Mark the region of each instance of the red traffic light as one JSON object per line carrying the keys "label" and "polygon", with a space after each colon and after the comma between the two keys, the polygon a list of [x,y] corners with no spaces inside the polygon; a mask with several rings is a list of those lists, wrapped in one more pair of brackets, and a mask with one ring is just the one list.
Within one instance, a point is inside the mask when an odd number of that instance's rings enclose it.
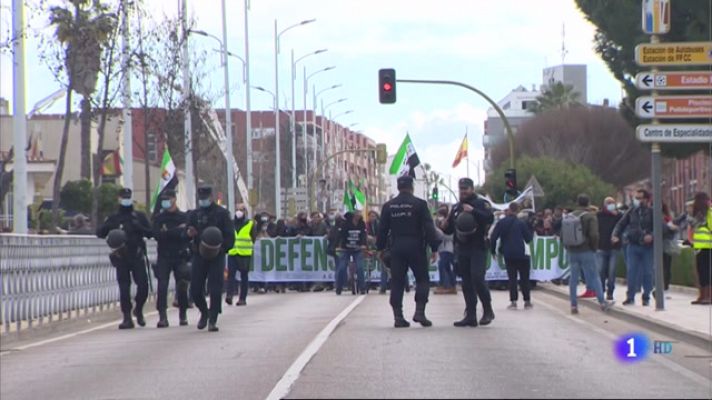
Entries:
{"label": "red traffic light", "polygon": [[380,103],[385,104],[392,104],[396,102],[396,75],[394,69],[380,69],[378,74],[379,80],[379,99]]}

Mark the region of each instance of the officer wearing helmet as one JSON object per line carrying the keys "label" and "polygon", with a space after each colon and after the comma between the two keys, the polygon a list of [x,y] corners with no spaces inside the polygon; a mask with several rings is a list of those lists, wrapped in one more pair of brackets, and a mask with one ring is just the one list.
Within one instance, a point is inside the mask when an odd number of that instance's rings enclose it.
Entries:
{"label": "officer wearing helmet", "polygon": [[474,190],[474,182],[468,178],[461,178],[458,183],[460,200],[452,209],[447,219],[443,225],[443,233],[448,234],[454,234],[455,242],[455,251],[459,275],[462,277],[463,295],[466,303],[465,318],[453,324],[457,327],[477,326],[476,310],[478,295],[483,304],[484,312],[482,319],[478,321],[480,325],[489,325],[494,319],[494,313],[492,307],[490,293],[485,281],[487,251],[485,236],[494,220],[494,215],[488,202],[478,197]]}
{"label": "officer wearing helmet", "polygon": [[[440,241],[437,236],[432,218],[426,201],[413,196],[413,178],[409,176],[401,176],[397,182],[399,193],[396,197],[384,204],[382,210],[379,231],[377,238],[377,248],[385,265],[390,265],[391,275],[391,286],[390,303],[393,310],[396,329],[410,326],[403,316],[402,304],[404,289],[406,284],[408,268],[411,268],[416,280],[416,291],[415,295],[416,311],[412,320],[427,328],[433,324],[425,317],[425,309],[429,293],[429,279],[426,246],[431,246],[433,258],[437,257],[437,251]],[[384,250],[389,246],[390,260],[384,260]]]}
{"label": "officer wearing helmet", "polygon": [[121,310],[123,314],[123,320],[118,329],[128,329],[135,328],[132,317],[131,286],[131,279],[132,275],[137,288],[133,313],[139,326],[145,326],[145,320],[143,314],[143,308],[148,296],[148,277],[145,256],[146,248],[144,238],[150,238],[152,234],[151,226],[145,214],[134,210],[131,189],[124,188],[119,191],[119,208],[117,212],[106,219],[102,226],[98,228],[96,233],[99,238],[106,238],[111,251],[110,260],[116,271],[116,278],[119,285]]}
{"label": "officer wearing helmet", "polygon": [[[202,187],[198,189],[199,207],[189,213],[187,234],[193,241],[193,255],[191,287],[191,293],[194,303],[201,313],[197,328],[201,330],[209,325],[209,332],[218,332],[217,322],[218,316],[221,312],[221,306],[223,282],[223,276],[226,260],[225,254],[233,247],[235,234],[233,222],[229,211],[215,204],[213,200],[211,187]],[[205,298],[205,283],[207,279],[210,298],[210,306],[209,310]]]}
{"label": "officer wearing helmet", "polygon": [[158,328],[164,328],[169,326],[167,315],[167,300],[170,275],[173,272],[179,309],[179,324],[183,326],[187,325],[188,287],[191,278],[190,273],[190,268],[188,264],[190,255],[189,246],[189,240],[186,234],[186,230],[188,221],[187,214],[179,210],[176,203],[176,192],[172,189],[165,189],[161,194],[159,201],[160,210],[153,218],[153,235],[158,244],[157,249],[158,254],[155,272],[158,281],[157,308],[159,315]]}

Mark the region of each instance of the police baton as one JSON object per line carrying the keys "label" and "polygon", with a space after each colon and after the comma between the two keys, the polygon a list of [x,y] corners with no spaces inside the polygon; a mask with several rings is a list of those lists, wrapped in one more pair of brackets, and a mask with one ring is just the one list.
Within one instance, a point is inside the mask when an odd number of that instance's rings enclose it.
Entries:
{"label": "police baton", "polygon": [[144,246],[143,251],[143,257],[146,270],[148,279],[149,290],[151,294],[152,293],[154,292],[153,287],[153,276],[151,273],[150,261],[147,255],[147,250]]}

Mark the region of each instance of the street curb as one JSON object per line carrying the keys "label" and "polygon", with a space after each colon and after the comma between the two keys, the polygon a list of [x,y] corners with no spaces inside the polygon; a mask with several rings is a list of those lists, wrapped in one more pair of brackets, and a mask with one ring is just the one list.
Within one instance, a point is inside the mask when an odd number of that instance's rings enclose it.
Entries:
{"label": "street curb", "polygon": [[[619,307],[612,307],[607,313],[622,320],[640,325],[645,328],[690,344],[709,351],[712,343],[712,333],[708,336],[682,328],[676,325],[646,318],[625,310]],[[568,294],[549,288],[547,283],[538,285],[542,291],[565,300],[569,300]],[[591,309],[600,310],[599,306],[596,302],[580,301],[579,304]]]}

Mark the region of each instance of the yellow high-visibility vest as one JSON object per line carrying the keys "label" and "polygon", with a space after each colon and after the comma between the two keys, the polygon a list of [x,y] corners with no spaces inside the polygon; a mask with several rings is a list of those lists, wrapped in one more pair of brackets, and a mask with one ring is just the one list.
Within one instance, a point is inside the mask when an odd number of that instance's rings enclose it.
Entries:
{"label": "yellow high-visibility vest", "polygon": [[695,229],[693,233],[693,249],[712,249],[712,208],[710,208],[707,213],[706,224],[700,226]]}
{"label": "yellow high-visibility vest", "polygon": [[235,236],[234,247],[227,252],[231,256],[252,256],[253,252],[253,242],[251,236],[251,231],[254,223],[253,220],[249,220],[240,230],[235,232]]}

